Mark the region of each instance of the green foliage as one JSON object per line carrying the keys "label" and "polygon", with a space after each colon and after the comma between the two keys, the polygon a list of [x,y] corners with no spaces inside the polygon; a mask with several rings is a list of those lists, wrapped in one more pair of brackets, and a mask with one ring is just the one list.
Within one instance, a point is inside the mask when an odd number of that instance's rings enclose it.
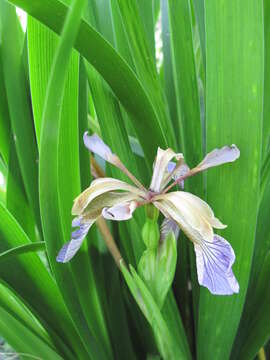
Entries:
{"label": "green foliage", "polygon": [[[256,0],[157,0],[0,0],[0,181],[5,180],[0,185],[0,334],[22,358],[57,359],[163,359],[167,360],[254,359],[260,349],[260,360],[269,353],[270,327],[270,239],[268,225],[270,209],[269,83],[270,1]],[[206,174],[185,180],[185,189],[206,200],[221,220],[229,226],[223,233],[235,250],[236,260],[233,268],[240,285],[240,292],[231,296],[214,296],[205,288],[198,286],[194,252],[181,232],[178,240],[171,231],[164,240],[160,238],[160,217],[155,207],[147,206],[146,213],[138,208],[131,221],[100,223],[92,228],[77,255],[67,264],[56,263],[56,256],[62,245],[70,239],[71,225],[71,209],[74,198],[88,186],[94,175],[88,152],[82,141],[85,130],[96,131],[132,173],[147,187],[150,182],[153,162],[158,147],[182,151],[189,167],[197,165],[206,153],[217,147],[235,143],[242,153],[237,163],[209,170]],[[102,173],[129,182],[125,174],[95,158]],[[118,269],[106,246],[112,235],[120,250],[122,258]],[[157,67],[155,35],[160,24],[163,44],[161,69]],[[19,6],[28,13],[27,34],[22,29],[14,6]]]}

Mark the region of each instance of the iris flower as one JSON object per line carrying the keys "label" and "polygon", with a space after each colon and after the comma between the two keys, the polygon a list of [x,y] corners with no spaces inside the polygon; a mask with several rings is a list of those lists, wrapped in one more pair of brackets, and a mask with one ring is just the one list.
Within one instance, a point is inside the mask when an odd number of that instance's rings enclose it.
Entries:
{"label": "iris flower", "polygon": [[58,262],[68,262],[78,251],[90,228],[100,216],[108,220],[121,221],[131,219],[134,211],[140,206],[151,203],[164,215],[165,219],[162,228],[162,237],[164,232],[173,231],[177,233],[179,227],[193,243],[196,256],[197,273],[199,284],[208,288],[212,294],[228,295],[239,292],[239,286],[232,270],[232,266],[235,260],[235,254],[230,244],[222,237],[214,233],[213,229],[222,229],[227,227],[215,217],[213,212],[207,203],[191,193],[182,191],[169,191],[176,185],[180,185],[183,189],[183,183],[185,179],[209,168],[234,161],[240,156],[240,151],[235,145],[227,146],[211,151],[195,168],[190,169],[186,164],[182,153],[176,153],[171,149],[163,150],[159,148],[154,162],[152,179],[149,189],[145,188],[135,176],[131,174],[118,157],[96,134],[89,136],[87,131],[84,135],[84,144],[89,150],[120,169],[129,177],[134,185],[112,178],[99,178],[93,181],[90,186],[75,199],[71,214],[76,216],[72,222],[72,227],[77,228],[72,233],[71,240],[63,246],[57,257]]}

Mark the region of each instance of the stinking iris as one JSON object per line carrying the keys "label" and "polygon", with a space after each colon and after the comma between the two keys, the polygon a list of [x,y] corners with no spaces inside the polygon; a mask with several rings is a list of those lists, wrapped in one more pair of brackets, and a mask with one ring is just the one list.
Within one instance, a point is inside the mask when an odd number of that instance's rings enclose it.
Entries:
{"label": "stinking iris", "polygon": [[200,284],[208,288],[212,294],[227,295],[239,292],[239,285],[232,271],[232,266],[235,260],[235,254],[230,244],[223,238],[213,232],[213,228],[222,229],[226,227],[215,217],[213,212],[207,203],[191,193],[180,191],[167,192],[178,183],[183,189],[183,183],[185,179],[209,168],[233,161],[240,157],[240,151],[235,145],[225,146],[220,149],[216,149],[206,155],[202,162],[193,169],[189,169],[184,160],[183,154],[174,152],[170,148],[166,150],[158,149],[155,161],[151,183],[148,190],[140,182],[124,165],[116,154],[95,134],[90,137],[86,131],[84,135],[84,144],[91,151],[117,167],[129,177],[135,186],[113,178],[99,178],[93,181],[90,186],[75,199],[71,214],[76,215],[72,223],[72,227],[78,227],[72,234],[71,240],[63,246],[57,257],[58,262],[68,262],[78,251],[90,228],[100,216],[108,220],[121,221],[131,219],[136,208],[151,203],[164,215],[165,219],[162,232],[177,231],[179,227],[193,243],[195,250],[198,280]]}

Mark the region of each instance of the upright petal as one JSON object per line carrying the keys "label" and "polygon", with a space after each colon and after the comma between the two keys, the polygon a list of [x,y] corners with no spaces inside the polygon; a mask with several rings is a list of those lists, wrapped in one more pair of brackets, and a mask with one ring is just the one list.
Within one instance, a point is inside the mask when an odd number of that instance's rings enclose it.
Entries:
{"label": "upright petal", "polygon": [[137,207],[137,202],[135,201],[131,201],[129,202],[121,203],[109,208],[104,208],[102,211],[102,215],[105,219],[110,220],[119,221],[128,220],[132,218],[133,213]]}
{"label": "upright petal", "polygon": [[[175,181],[166,188],[163,192],[164,193],[168,192],[171,188],[179,183],[181,184],[184,180],[199,173],[200,172],[212,167],[216,166],[221,165],[228,162],[232,162],[239,158],[240,152],[236,145],[232,144],[231,146],[224,146],[223,148],[214,150],[208,154],[206,156],[200,164],[189,170],[187,167],[184,174],[179,177],[175,179]],[[173,166],[171,163],[169,169],[171,169]]]}
{"label": "upright petal", "polygon": [[95,219],[94,219],[87,223],[81,223],[80,218],[75,218],[72,223],[73,226],[78,226],[80,227],[76,230],[72,232],[71,240],[65,244],[64,245],[59,252],[57,258],[56,257],[57,262],[65,263],[71,260],[79,250],[81,246],[83,241],[87,234],[90,228],[95,221]]}
{"label": "upright petal", "polygon": [[183,154],[179,153],[178,154],[169,148],[167,150],[163,150],[160,148],[158,148],[156,159],[154,164],[154,168],[150,187],[151,190],[157,192],[161,191],[164,188],[171,178],[171,177],[168,171],[168,163],[175,157],[178,161],[183,158]]}
{"label": "upright petal", "polygon": [[220,149],[215,149],[206,155],[206,156],[200,164],[195,167],[198,171],[202,171],[212,167],[218,166],[229,162],[233,162],[240,157],[240,152],[236,145],[232,144],[231,146],[225,146]]}
{"label": "upright petal", "polygon": [[113,178],[100,178],[93,181],[89,187],[74,200],[74,204],[72,210],[72,215],[81,215],[89,204],[96,198],[101,195],[109,192],[118,190],[122,191],[126,191],[132,194],[134,194],[143,198],[146,196],[146,192],[124,182]]}
{"label": "upright petal", "polygon": [[[184,161],[178,168],[176,163],[170,161],[167,168],[169,173],[171,173],[173,179],[176,181],[180,178],[187,174],[190,170],[190,169]],[[184,189],[184,180],[181,180],[179,184],[182,189]]]}
{"label": "upright petal", "polygon": [[131,173],[130,172],[121,161],[117,155],[113,153],[109,146],[105,144],[101,138],[96,134],[91,135],[88,135],[88,132],[85,132],[83,138],[85,146],[92,152],[98,155],[108,162],[112,164],[118,168],[130,178],[133,183],[141,189],[145,190],[144,186],[140,183],[140,181]]}
{"label": "upright petal", "polygon": [[232,266],[235,260],[235,254],[230,244],[225,239],[215,234],[212,242],[205,241],[200,244],[194,244],[196,256],[196,260],[198,279],[200,285],[207,287],[212,294],[221,295],[229,295],[239,292],[239,285],[232,271]]}

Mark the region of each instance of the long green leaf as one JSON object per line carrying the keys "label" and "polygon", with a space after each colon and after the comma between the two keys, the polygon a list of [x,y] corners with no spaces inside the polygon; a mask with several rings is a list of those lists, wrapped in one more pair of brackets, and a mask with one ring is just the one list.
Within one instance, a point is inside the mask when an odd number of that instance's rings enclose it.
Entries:
{"label": "long green leaf", "polygon": [[233,268],[240,285],[240,292],[236,295],[225,297],[211,295],[206,288],[201,290],[200,299],[198,338],[198,356],[199,360],[212,358],[219,359],[225,359],[229,358],[232,346],[243,308],[248,282],[253,251],[259,194],[259,183],[261,148],[262,111],[263,101],[263,67],[264,63],[263,44],[263,1],[254,0],[217,2],[205,0],[206,57],[206,105],[207,147],[208,151],[226,144],[235,143],[240,148],[241,156],[238,162],[230,166],[223,166],[207,172],[207,201],[214,208],[216,215],[230,226],[221,233],[232,245],[236,254],[236,262]]}
{"label": "long green leaf", "polygon": [[1,93],[0,102],[0,152],[6,164],[8,164],[9,154],[9,141],[11,134],[9,114],[8,107],[6,92],[4,79],[3,68],[2,56],[1,33],[1,28],[0,30],[0,95]]}
{"label": "long green leaf", "polygon": [[181,138],[180,146],[184,153],[189,166],[195,166],[202,158],[202,137],[200,113],[200,109],[199,94],[193,46],[192,19],[190,6],[188,0],[180,0],[174,1],[168,0],[168,9],[171,37],[171,53],[174,83],[175,90],[180,134],[176,134]]}
{"label": "long green leaf", "polygon": [[[79,29],[76,41],[74,45],[79,52],[90,62],[109,84],[118,98],[127,110],[132,116],[138,137],[145,153],[146,158],[150,167],[154,158],[157,146],[166,146],[165,134],[162,134],[155,110],[152,105],[141,84],[138,80],[134,73],[127,64],[102,36],[98,33],[88,24],[82,19]],[[64,19],[68,9],[64,4],[57,0],[39,0],[34,2],[31,0],[11,0],[10,2],[20,7],[56,32],[58,33],[61,31]],[[146,134],[152,133],[152,140],[150,143],[145,135]],[[53,16],[57,13],[57,17]]]}
{"label": "long green leaf", "polygon": [[15,318],[21,323],[25,326],[36,336],[45,343],[53,349],[55,348],[48,334],[37,319],[33,315],[29,310],[12,291],[2,284],[0,284],[0,304],[1,308],[5,309],[11,316]]}
{"label": "long green leaf", "polygon": [[[85,270],[87,275],[91,275],[88,266],[88,259],[85,246],[71,265],[57,264],[56,259],[57,253],[70,236],[70,230],[71,218],[70,211],[73,199],[80,191],[78,144],[78,125],[75,117],[68,117],[68,112],[72,111],[72,102],[68,101],[64,95],[65,80],[72,51],[72,45],[75,40],[85,2],[81,0],[77,0],[72,3],[71,10],[67,17],[55,56],[47,89],[42,121],[40,149],[40,197],[42,220],[49,258],[58,283],[65,295],[65,300],[72,314],[73,319],[80,333],[90,357],[106,359],[111,357],[109,345],[105,343],[101,345],[92,332],[91,325],[89,321],[89,303],[86,298],[87,291],[83,291],[83,283],[88,280],[82,275]],[[76,62],[71,63],[73,67],[72,74],[78,78],[78,57]],[[68,78],[73,94],[77,92],[77,85],[72,79]],[[49,179],[47,175],[49,163],[51,172]]]}
{"label": "long green leaf", "polygon": [[[242,321],[239,328],[239,336],[235,342],[234,350],[231,357],[233,359],[243,359],[252,360],[258,352],[260,348],[264,346],[267,341],[270,337],[270,324],[269,320],[270,316],[269,306],[270,296],[270,287],[265,285],[269,283],[270,271],[270,254],[268,250],[267,255],[261,265],[261,270],[259,275],[256,280],[256,284],[253,288],[252,300],[248,298],[249,302],[243,315]],[[248,320],[247,322],[244,316],[248,316]]]}
{"label": "long green leaf", "polygon": [[118,3],[122,19],[123,26],[126,32],[129,46],[136,72],[137,75],[143,85],[156,112],[160,127],[170,146],[175,147],[176,143],[171,121],[169,117],[169,112],[164,93],[159,80],[155,63],[151,54],[151,51],[143,23],[140,16],[138,4],[135,0],[118,0]]}
{"label": "long green leaf", "polygon": [[10,355],[18,355],[23,358],[32,358],[40,360],[43,359],[49,359],[61,360],[65,359],[55,351],[48,346],[45,342],[41,340],[37,337],[25,326],[21,323],[17,319],[13,317],[4,309],[0,307],[0,329],[1,333],[13,348],[16,349],[16,352]]}
{"label": "long green leaf", "polygon": [[268,96],[269,96],[270,82],[270,70],[269,66],[270,58],[270,1],[264,1],[264,32],[265,60],[265,64],[264,87],[264,118],[263,125],[262,154],[264,158],[269,150],[270,130],[270,123],[269,119],[270,109],[270,102]]}
{"label": "long green leaf", "polygon": [[32,241],[36,240],[35,220],[32,208],[29,206],[21,173],[18,161],[17,154],[13,138],[10,139],[10,144],[8,168],[7,178],[6,195],[6,206],[22,227],[28,236]]}
{"label": "long green leaf", "polygon": [[12,256],[16,256],[22,254],[24,254],[30,252],[34,252],[38,251],[45,250],[45,244],[42,240],[42,242],[38,242],[24,245],[19,246],[5,251],[1,253],[0,254],[0,261],[2,261]]}
{"label": "long green leaf", "polygon": [[[66,343],[80,354],[83,357],[85,353],[82,347],[80,340],[68,315],[60,293],[53,279],[37,254],[31,253],[18,255],[17,257],[9,257],[0,263],[0,272],[1,280],[5,282],[24,302],[33,312],[58,346],[59,351],[63,351],[66,355],[68,359],[75,355],[65,344]],[[32,244],[22,229],[14,218],[2,204],[0,204],[0,251],[3,252],[13,248]]]}
{"label": "long green leaf", "polygon": [[[269,228],[268,224],[269,218],[270,188],[270,172],[268,171],[266,178],[258,215],[256,231],[256,238],[253,258],[248,290],[244,309],[236,338],[234,343],[233,356],[235,358],[244,352],[246,356],[251,358],[259,348],[261,346],[262,346],[269,336],[270,327],[266,324],[270,317],[269,307],[270,295],[268,289],[265,285],[270,274],[269,260],[270,238]],[[253,334],[253,339],[251,339],[249,334]]]}
{"label": "long green leaf", "polygon": [[192,2],[194,6],[196,18],[198,26],[199,31],[200,43],[202,53],[204,68],[205,66],[205,61],[206,63],[205,56],[205,6],[204,4],[205,0],[193,0]]}
{"label": "long green leaf", "polygon": [[40,148],[40,141],[42,122],[42,114],[50,71],[58,39],[57,35],[49,31],[47,28],[29,15],[27,26],[28,55],[29,59],[29,69],[31,93],[32,104],[36,136],[38,145]]}
{"label": "long green leaf", "polygon": [[146,286],[137,274],[134,268],[131,267],[131,275],[122,263],[121,268],[122,273],[129,288],[138,305],[141,309],[154,331],[159,350],[161,354],[164,359],[189,359],[190,357],[186,347],[184,346],[184,342],[180,343],[175,342],[174,337],[170,334],[170,329],[166,323],[158,307],[149,291]]}
{"label": "long green leaf", "polygon": [[33,120],[32,117],[27,84],[25,76],[24,67],[22,59],[23,42],[22,31],[16,15],[15,7],[2,0],[0,3],[0,20],[2,23],[2,57],[6,91],[13,134],[15,138],[15,143],[18,159],[28,201],[33,210],[39,230],[41,231],[38,196],[38,156],[33,126],[32,124]]}

